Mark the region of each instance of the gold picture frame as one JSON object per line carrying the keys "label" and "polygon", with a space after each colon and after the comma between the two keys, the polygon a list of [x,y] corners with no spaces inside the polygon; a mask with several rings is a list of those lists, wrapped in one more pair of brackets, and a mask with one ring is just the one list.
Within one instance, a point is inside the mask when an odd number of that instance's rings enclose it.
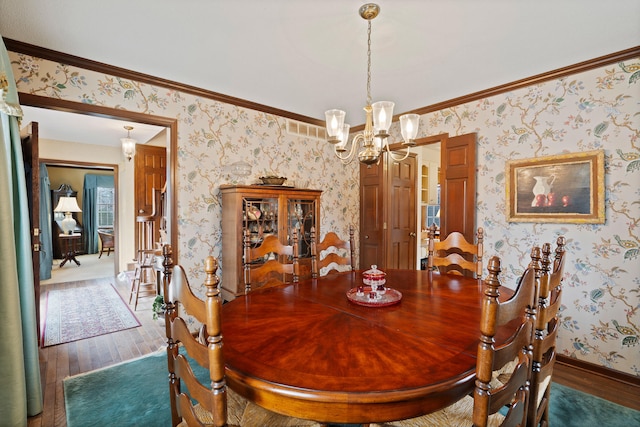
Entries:
{"label": "gold picture frame", "polygon": [[573,223],[590,223],[601,224],[605,222],[604,196],[604,149],[586,152],[508,161],[506,167],[507,181],[506,179],[507,218],[508,222]]}

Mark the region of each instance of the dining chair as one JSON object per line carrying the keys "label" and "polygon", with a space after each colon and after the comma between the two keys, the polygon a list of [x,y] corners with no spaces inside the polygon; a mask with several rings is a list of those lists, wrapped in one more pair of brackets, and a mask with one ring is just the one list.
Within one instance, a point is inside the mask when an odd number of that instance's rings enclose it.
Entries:
{"label": "dining chair", "polygon": [[475,243],[469,243],[460,232],[452,232],[443,240],[436,241],[436,234],[437,228],[435,224],[432,224],[429,230],[428,239],[428,266],[429,270],[437,269],[441,273],[446,273],[464,275],[468,275],[478,279],[482,277],[483,265],[482,261],[483,255],[483,244],[484,232],[481,226],[477,230]]}
{"label": "dining chair", "polygon": [[[300,426],[320,427],[316,422],[289,417],[269,411],[244,398],[227,387],[225,379],[225,367],[222,346],[221,319],[222,301],[218,286],[219,280],[216,274],[218,263],[211,255],[204,260],[204,298],[195,295],[181,266],[171,266],[171,246],[163,248],[165,273],[165,290],[167,297],[167,309],[166,314],[167,348],[172,426],[251,426],[266,425],[279,427]],[[190,316],[202,325],[197,334],[192,332],[187,324],[186,316]]]}
{"label": "dining chair", "polygon": [[[258,288],[266,288],[290,282],[297,283],[299,279],[298,240],[297,229],[292,232],[292,245],[283,245],[275,235],[269,235],[264,238],[260,245],[256,247],[251,241],[250,231],[246,229],[244,239],[243,279],[246,294]],[[290,258],[291,262],[287,262]]]}
{"label": "dining chair", "polygon": [[538,281],[537,298],[537,306],[533,341],[532,368],[527,426],[541,426],[545,427],[549,425],[549,408],[551,381],[556,358],[556,341],[559,324],[558,314],[562,293],[562,279],[565,261],[565,237],[559,236],[556,242],[555,256],[552,266],[551,253],[551,244],[545,243],[542,248],[542,255],[541,270]]}
{"label": "dining chair", "polygon": [[[174,266],[172,272],[166,297],[171,303],[167,305],[167,331],[169,342],[167,349],[172,420],[172,426],[183,425],[192,426],[208,424],[215,426],[223,426],[227,424],[229,415],[238,417],[233,410],[229,411],[227,390],[224,378],[224,365],[222,357],[222,342],[220,312],[222,303],[215,273],[217,269],[217,261],[210,256],[205,261],[205,271],[206,277],[204,281],[206,292],[204,301],[193,294],[184,270],[181,266]],[[193,336],[186,322],[178,313],[179,307],[186,314],[192,316],[204,326],[204,343]],[[209,378],[197,378],[192,367],[194,362],[207,369]],[[188,396],[182,389],[183,384],[188,391]],[[245,407],[240,407],[237,412],[242,412]],[[193,404],[189,395],[198,403]],[[179,351],[182,346],[186,355]],[[205,385],[204,381],[210,382],[210,386]]]}
{"label": "dining chair", "polygon": [[[520,278],[516,289],[512,297],[502,303],[499,298],[501,285],[498,278],[501,268],[500,259],[495,256],[489,260],[488,267],[489,273],[483,284],[483,298],[480,322],[480,341],[477,352],[476,377],[473,397],[468,396],[440,411],[411,419],[380,424],[372,424],[372,427],[414,427],[459,426],[524,426],[527,418],[531,361],[533,324],[535,317],[534,300],[535,296],[536,274],[534,268],[528,267]],[[502,371],[509,366],[511,373],[503,380],[498,379],[498,373]]]}
{"label": "dining chair", "polygon": [[321,242],[317,242],[315,227],[312,227],[310,231],[311,249],[311,261],[312,277],[315,278],[326,275],[332,271],[355,271],[355,253],[354,230],[351,225],[349,228],[349,239],[345,241],[340,238],[335,232],[328,232]]}

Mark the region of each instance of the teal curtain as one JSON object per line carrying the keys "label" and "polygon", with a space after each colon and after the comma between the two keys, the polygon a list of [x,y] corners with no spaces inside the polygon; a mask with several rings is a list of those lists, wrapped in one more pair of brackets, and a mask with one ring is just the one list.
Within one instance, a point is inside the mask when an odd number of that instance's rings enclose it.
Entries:
{"label": "teal curtain", "polygon": [[42,163],[40,165],[40,224],[41,241],[40,260],[40,280],[46,280],[51,278],[51,273],[53,261],[51,228],[52,220],[51,216],[52,214],[50,187],[50,182],[46,165]]}
{"label": "teal curtain", "polygon": [[38,339],[36,326],[34,280],[32,261],[28,200],[18,121],[22,114],[19,104],[11,66],[4,43],[0,37],[0,255],[0,324],[2,328],[2,337],[0,341],[0,377],[3,383],[0,389],[0,412],[3,425],[27,426],[27,417],[42,412],[43,400],[39,367]]}
{"label": "teal curtain", "polygon": [[93,254],[98,252],[98,236],[97,197],[97,188],[114,188],[114,177],[105,175],[86,174],[84,178],[83,189],[83,204],[82,208],[83,214],[83,228],[85,235],[85,249],[88,254]]}

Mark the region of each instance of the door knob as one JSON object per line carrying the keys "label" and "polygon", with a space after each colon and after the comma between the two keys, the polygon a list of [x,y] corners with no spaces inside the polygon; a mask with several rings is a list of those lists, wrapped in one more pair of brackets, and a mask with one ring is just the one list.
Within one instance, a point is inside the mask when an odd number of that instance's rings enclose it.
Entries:
{"label": "door knob", "polygon": [[416,233],[414,232],[412,232],[408,235],[410,235],[410,237],[416,237]]}
{"label": "door knob", "polygon": [[367,235],[364,236],[365,239],[369,239],[369,236]]}

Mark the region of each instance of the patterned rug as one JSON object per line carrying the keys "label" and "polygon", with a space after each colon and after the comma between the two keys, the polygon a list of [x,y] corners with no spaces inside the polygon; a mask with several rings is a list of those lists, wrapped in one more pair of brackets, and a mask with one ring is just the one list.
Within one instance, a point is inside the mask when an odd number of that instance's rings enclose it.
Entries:
{"label": "patterned rug", "polygon": [[42,333],[42,347],[50,346],[79,340],[115,332],[140,326],[140,323],[112,285],[96,285],[48,291]]}

